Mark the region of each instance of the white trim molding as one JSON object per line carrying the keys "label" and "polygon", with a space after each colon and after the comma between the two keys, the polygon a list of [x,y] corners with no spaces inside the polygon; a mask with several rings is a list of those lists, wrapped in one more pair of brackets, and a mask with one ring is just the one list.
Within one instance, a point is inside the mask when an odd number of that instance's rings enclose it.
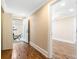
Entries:
{"label": "white trim molding", "polygon": [[51,10],[51,5],[55,4],[58,0],[52,0],[48,5],[48,14],[49,18],[49,22],[48,26],[49,24],[48,31],[48,58],[52,58],[53,57],[53,53],[52,44],[52,34],[51,36],[52,32],[51,28],[52,26],[52,22],[51,24],[52,20],[51,12],[52,8]]}
{"label": "white trim molding", "polygon": [[75,44],[75,41],[71,41],[58,38],[52,38],[52,40],[55,40],[67,43],[71,44]]}
{"label": "white trim molding", "polygon": [[48,58],[48,52],[40,47],[34,43],[30,41],[30,45],[42,54],[46,57]]}

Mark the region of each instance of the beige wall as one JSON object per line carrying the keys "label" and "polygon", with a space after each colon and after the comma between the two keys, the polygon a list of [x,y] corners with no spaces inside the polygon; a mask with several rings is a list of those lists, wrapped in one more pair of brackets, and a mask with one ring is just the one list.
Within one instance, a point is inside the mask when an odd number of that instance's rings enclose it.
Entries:
{"label": "beige wall", "polygon": [[11,15],[6,13],[3,13],[2,11],[1,15],[2,19],[1,17],[1,38],[2,42],[1,40],[2,48],[2,50],[9,49],[13,48],[12,47],[12,22]]}
{"label": "beige wall", "polygon": [[31,31],[30,29],[31,33],[30,31],[31,35],[30,33],[31,36],[30,37],[31,39],[30,40],[41,48],[47,51],[48,51],[48,22],[49,24],[48,20],[49,22],[48,17],[48,4],[45,5],[36,12],[30,17],[30,27]]}

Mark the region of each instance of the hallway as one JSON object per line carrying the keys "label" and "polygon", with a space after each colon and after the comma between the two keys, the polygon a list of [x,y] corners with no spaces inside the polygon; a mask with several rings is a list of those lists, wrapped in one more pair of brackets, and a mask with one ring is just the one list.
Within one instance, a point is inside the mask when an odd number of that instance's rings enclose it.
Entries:
{"label": "hallway", "polygon": [[[2,51],[1,55],[2,53],[1,57],[2,55],[1,59],[12,59],[10,58],[15,59],[46,59],[45,56],[44,56],[40,53],[37,51],[32,47],[30,45],[23,42],[17,42],[13,44],[13,52],[12,50]],[[11,54],[12,52],[12,56],[11,58]]]}
{"label": "hallway", "polygon": [[[48,59],[36,50],[31,46],[30,45],[23,42],[16,42],[16,43],[14,43],[14,45],[13,45],[13,51],[12,50],[2,51],[1,56],[2,56],[1,59],[11,59],[11,55],[12,55],[12,59]],[[75,48],[74,45],[68,44],[67,43],[64,43],[59,41],[53,40],[54,43],[53,43],[53,51],[54,51],[54,56],[53,56],[53,59],[76,59],[76,55],[75,54],[76,53],[76,50]],[[12,53],[12,54],[11,54]]]}

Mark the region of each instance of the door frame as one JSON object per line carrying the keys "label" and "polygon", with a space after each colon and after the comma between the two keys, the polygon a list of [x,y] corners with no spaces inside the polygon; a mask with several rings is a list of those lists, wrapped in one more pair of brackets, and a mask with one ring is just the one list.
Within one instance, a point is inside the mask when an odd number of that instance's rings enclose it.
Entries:
{"label": "door frame", "polygon": [[28,43],[30,43],[30,19],[28,19]]}
{"label": "door frame", "polygon": [[49,16],[48,20],[49,18],[48,26],[49,24],[48,29],[48,58],[52,58],[53,57],[53,53],[52,42],[53,44],[52,39],[52,15],[51,10],[51,6],[56,3],[60,1],[58,0],[55,0],[51,1],[48,5],[48,18]]}
{"label": "door frame", "polygon": [[[48,12],[49,16],[48,14],[49,18],[49,26],[48,39],[48,57],[51,58],[53,57],[53,53],[52,42],[53,44],[52,39],[52,15],[51,11],[52,13],[51,9],[52,11],[51,6],[60,1],[61,0],[53,0],[52,2],[48,4]],[[77,25],[76,26],[76,34],[77,32]],[[76,22],[77,23],[77,19]],[[77,37],[77,34],[76,35]],[[77,39],[77,38],[76,37],[76,39]]]}

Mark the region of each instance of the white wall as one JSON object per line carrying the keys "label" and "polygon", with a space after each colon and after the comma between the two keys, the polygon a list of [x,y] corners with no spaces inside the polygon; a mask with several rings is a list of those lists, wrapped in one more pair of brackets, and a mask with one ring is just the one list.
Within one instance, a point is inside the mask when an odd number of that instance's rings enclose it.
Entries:
{"label": "white wall", "polygon": [[52,22],[52,38],[57,40],[71,43],[75,43],[76,39],[76,18],[72,17],[66,18],[68,17],[66,17],[62,19],[60,18],[61,19],[56,19],[53,21]]}
{"label": "white wall", "polygon": [[17,30],[14,31],[15,35],[18,35],[22,33],[23,31],[23,18],[22,20],[20,19],[13,19],[12,21],[13,25],[11,26],[14,26]]}
{"label": "white wall", "polygon": [[26,19],[23,19],[23,27],[22,25],[23,31],[23,38],[20,40],[27,42],[28,44],[28,18],[24,18]]}
{"label": "white wall", "polygon": [[76,8],[77,10],[76,5],[76,0],[71,1],[73,0],[68,1],[70,0],[61,0],[51,6],[52,10],[51,8],[52,12],[51,10],[52,16],[52,35],[53,37],[51,38],[58,40],[71,43],[75,43],[76,39]]}

